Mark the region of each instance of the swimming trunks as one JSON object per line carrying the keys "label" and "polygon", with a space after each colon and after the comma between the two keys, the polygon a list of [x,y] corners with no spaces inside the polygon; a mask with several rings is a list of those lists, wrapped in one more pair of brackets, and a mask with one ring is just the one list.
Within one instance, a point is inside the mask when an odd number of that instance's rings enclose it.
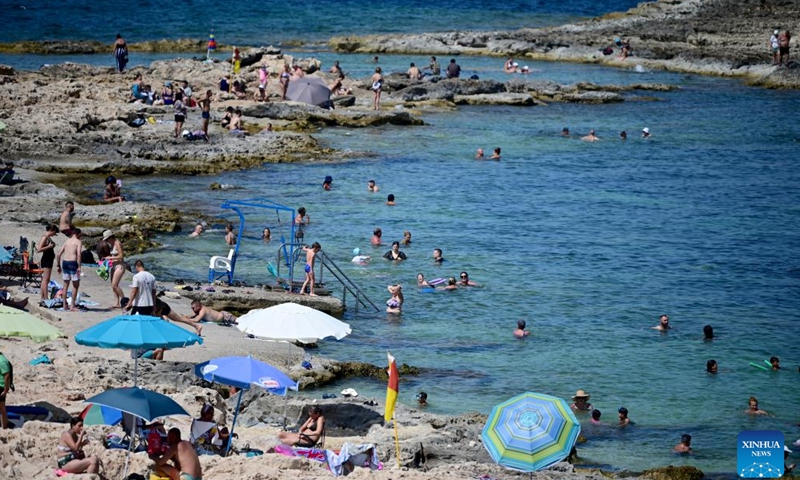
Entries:
{"label": "swimming trunks", "polygon": [[306,264],[304,268],[304,270],[306,273],[310,273],[311,271],[312,270],[310,265],[308,264]]}
{"label": "swimming trunks", "polygon": [[210,112],[204,111],[201,114],[202,118],[205,119],[210,119]]}
{"label": "swimming trunks", "polygon": [[236,317],[234,316],[230,313],[226,311],[222,311],[219,313],[221,313],[223,321],[222,323],[228,325],[237,323],[236,322]]}
{"label": "swimming trunks", "polygon": [[65,281],[79,281],[80,279],[78,272],[79,265],[77,261],[62,261],[62,276]]}
{"label": "swimming trunks", "polygon": [[200,477],[194,477],[191,475],[187,473],[183,472],[181,472],[179,476],[180,480],[202,480],[202,478]]}

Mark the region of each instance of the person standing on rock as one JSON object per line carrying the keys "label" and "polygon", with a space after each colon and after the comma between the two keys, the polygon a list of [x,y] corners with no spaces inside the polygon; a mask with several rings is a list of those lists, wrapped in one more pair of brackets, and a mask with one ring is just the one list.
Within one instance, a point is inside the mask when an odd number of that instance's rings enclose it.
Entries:
{"label": "person standing on rock", "polygon": [[208,127],[210,119],[211,98],[213,94],[211,90],[207,90],[205,97],[200,100],[199,104],[201,108],[202,124],[201,128],[206,136],[208,136]]}
{"label": "person standing on rock", "polygon": [[789,61],[789,53],[791,36],[789,31],[785,30],[784,32],[780,34],[778,38],[779,48],[779,52],[778,65],[788,65]]}
{"label": "person standing on rock", "polygon": [[779,65],[778,59],[779,57],[779,42],[778,38],[779,34],[779,30],[775,29],[769,40],[769,45],[771,50],[772,56],[772,66]]}
{"label": "person standing on rock", "polygon": [[461,71],[461,67],[457,64],[455,59],[451,59],[449,64],[446,70],[446,74],[447,78],[459,78]]}
{"label": "person standing on rock", "polygon": [[174,120],[175,122],[174,137],[178,138],[182,129],[186,118],[187,110],[184,100],[183,91],[179,90],[175,95],[174,110]]}
{"label": "person standing on rock", "polygon": [[74,228],[73,222],[74,212],[74,203],[71,201],[66,202],[64,211],[61,214],[59,224],[59,231],[68,237],[70,237]]}
{"label": "person standing on rock", "polygon": [[49,284],[55,259],[55,249],[56,245],[52,237],[58,234],[58,228],[54,225],[48,225],[44,234],[37,245],[37,250],[42,253],[40,264],[43,270],[43,274],[41,282],[41,301],[49,300]]}
{"label": "person standing on rock", "polygon": [[383,82],[382,71],[381,67],[376,67],[375,72],[372,77],[372,89],[374,94],[373,103],[373,110],[380,110],[380,101]]}
{"label": "person standing on rock", "polygon": [[[61,273],[64,281],[63,298],[65,311],[78,311],[77,297],[80,284],[81,265],[80,262],[82,249],[81,234],[81,230],[77,228],[72,230],[72,236],[65,243],[57,255],[56,259],[58,272]],[[73,282],[72,297],[72,304],[71,308],[67,309],[67,295],[69,291],[70,282]]]}
{"label": "person standing on rock", "polygon": [[120,73],[124,72],[128,61],[128,51],[127,47],[126,42],[119,32],[116,36],[113,52],[115,59],[116,63],[116,67]]}
{"label": "person standing on rock", "polygon": [[130,301],[123,307],[123,311],[129,311],[133,315],[137,314],[142,315],[153,315],[156,296],[156,281],[154,276],[150,273],[146,271],[144,263],[140,260],[135,261],[135,269],[137,272],[134,276],[132,282],[132,288],[130,294]]}
{"label": "person standing on rock", "polygon": [[284,64],[284,68],[283,72],[281,72],[279,80],[281,86],[282,92],[282,100],[286,100],[286,95],[291,76],[290,68],[288,64]]}

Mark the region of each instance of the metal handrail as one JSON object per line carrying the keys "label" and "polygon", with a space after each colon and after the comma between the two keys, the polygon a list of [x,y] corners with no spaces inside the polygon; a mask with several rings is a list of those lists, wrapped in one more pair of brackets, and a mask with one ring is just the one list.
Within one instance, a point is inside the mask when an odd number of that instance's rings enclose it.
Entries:
{"label": "metal handrail", "polygon": [[[376,311],[380,311],[378,308],[366,295],[336,264],[332,259],[320,251],[317,255],[319,267],[319,274],[317,280],[323,284],[323,266],[343,287],[343,302],[345,302],[345,295],[348,291],[356,300],[356,309],[359,304],[366,308],[371,306]],[[303,250],[304,244],[294,243],[284,243],[279,246],[276,270],[279,278],[281,277],[282,256],[287,254],[287,247],[289,247],[290,257],[286,263],[288,270],[290,289],[294,282],[294,266]]]}

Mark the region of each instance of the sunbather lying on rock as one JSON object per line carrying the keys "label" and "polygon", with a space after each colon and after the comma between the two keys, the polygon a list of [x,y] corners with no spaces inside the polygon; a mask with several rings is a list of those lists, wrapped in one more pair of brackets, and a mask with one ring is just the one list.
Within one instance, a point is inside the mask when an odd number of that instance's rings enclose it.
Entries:
{"label": "sunbather lying on rock", "polygon": [[208,321],[222,324],[228,326],[233,324],[237,324],[237,318],[229,312],[223,311],[217,311],[209,307],[205,306],[198,300],[192,300],[191,307],[195,315],[191,317],[187,317],[190,322]]}

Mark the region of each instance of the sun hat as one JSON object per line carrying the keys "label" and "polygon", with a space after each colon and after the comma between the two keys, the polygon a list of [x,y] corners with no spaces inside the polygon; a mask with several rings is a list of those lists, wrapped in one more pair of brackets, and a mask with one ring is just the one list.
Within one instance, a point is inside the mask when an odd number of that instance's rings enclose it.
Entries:
{"label": "sun hat", "polygon": [[353,251],[353,255],[358,256],[360,253],[360,249],[358,248],[354,248]]}
{"label": "sun hat", "polygon": [[775,29],[777,30],[774,30],[774,34],[777,35],[779,34],[779,30]]}
{"label": "sun hat", "polygon": [[357,391],[355,389],[351,388],[347,388],[343,390],[342,389],[341,394],[345,397],[357,397],[358,395]]}
{"label": "sun hat", "polygon": [[644,127],[642,131],[645,133],[650,133],[650,131],[648,127]]}
{"label": "sun hat", "polygon": [[103,232],[102,239],[102,240],[106,240],[111,237],[115,235],[113,231],[111,230],[106,230]]}
{"label": "sun hat", "polygon": [[572,395],[572,399],[582,398],[589,399],[591,395],[581,389],[578,389],[573,397]]}

